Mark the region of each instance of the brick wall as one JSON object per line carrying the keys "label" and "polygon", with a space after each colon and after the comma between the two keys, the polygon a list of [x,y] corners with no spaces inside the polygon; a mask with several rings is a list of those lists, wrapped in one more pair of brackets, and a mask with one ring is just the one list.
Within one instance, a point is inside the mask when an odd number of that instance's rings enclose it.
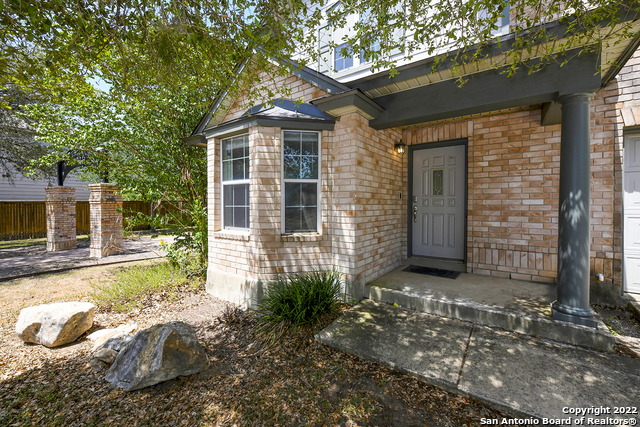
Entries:
{"label": "brick wall", "polygon": [[52,252],[72,249],[77,247],[76,234],[76,205],[75,188],[69,187],[60,187],[45,187],[46,197],[45,203],[46,209],[47,251]]}
{"label": "brick wall", "polygon": [[592,191],[591,220],[592,225],[591,266],[592,272],[604,274],[607,282],[611,280],[618,285],[622,284],[622,245],[623,225],[622,206],[623,194],[622,183],[623,177],[622,168],[624,133],[625,129],[640,125],[640,65],[640,52],[636,52],[614,80],[609,83],[606,88],[597,93],[592,102],[591,131],[592,138],[591,153]]}
{"label": "brick wall", "polygon": [[[281,137],[279,128],[255,128],[250,130],[251,158],[251,232],[246,236],[221,231],[219,211],[220,201],[219,140],[209,141],[210,264],[227,272],[269,281],[279,274],[338,265],[347,281],[360,285],[370,282],[399,265],[407,254],[408,155],[395,154],[393,146],[401,138],[409,145],[464,138],[468,140],[468,183],[467,268],[470,273],[551,283],[555,281],[557,266],[557,231],[560,137],[560,125],[541,126],[541,106],[530,107],[444,122],[405,130],[394,129],[377,131],[369,127],[366,119],[355,112],[338,118],[334,131],[322,133],[322,233],[318,236],[283,236],[280,229]],[[633,85],[639,83],[640,57],[636,54],[616,79],[593,98],[591,114],[591,170],[592,174],[591,233],[591,274],[603,273],[608,283],[621,284],[622,234],[622,143],[624,126],[640,125],[640,90]],[[323,94],[317,88],[291,76],[272,84],[288,84],[295,89],[287,98],[309,100]],[[248,107],[246,95],[234,103],[224,120],[236,118]]]}
{"label": "brick wall", "polygon": [[344,136],[345,141],[352,141],[353,151],[355,158],[355,176],[349,189],[352,193],[354,209],[353,215],[355,223],[356,278],[358,283],[366,284],[399,266],[406,255],[406,235],[405,231],[406,213],[402,206],[407,194],[402,194],[405,181],[405,173],[403,167],[404,156],[394,152],[394,146],[402,137],[401,132],[395,129],[380,131],[375,130],[368,126],[368,120],[358,113],[352,113],[340,119],[347,131]]}
{"label": "brick wall", "polygon": [[258,84],[249,91],[244,91],[229,108],[221,122],[225,122],[239,117],[243,114],[250,108],[262,102],[267,102],[278,98],[306,102],[319,97],[326,95],[326,92],[311,84],[295,76],[274,76],[275,72],[269,73],[261,72],[259,79],[262,83]]}
{"label": "brick wall", "polygon": [[[359,296],[364,284],[399,265],[405,250],[403,244],[403,211],[399,196],[403,187],[402,157],[393,151],[394,144],[402,137],[399,131],[377,131],[369,127],[366,119],[356,112],[338,118],[334,131],[323,131],[321,137],[321,193],[322,229],[320,234],[306,234],[284,235],[281,228],[281,128],[256,127],[249,129],[250,159],[250,193],[251,226],[248,234],[222,230],[220,210],[220,139],[209,140],[209,264],[217,270],[263,282],[274,280],[278,275],[335,266],[341,271],[345,282],[356,285],[353,296]],[[285,81],[295,85],[291,98],[308,100],[321,94],[318,89],[296,78],[290,78]],[[225,121],[238,116],[243,110],[241,98],[227,114]]]}
{"label": "brick wall", "polygon": [[[554,283],[557,269],[557,226],[559,173],[560,125],[540,126],[541,109],[537,106],[519,111],[491,115],[456,121],[404,131],[404,138],[409,144],[426,143],[468,136],[468,218],[467,265],[468,272]],[[622,281],[622,164],[624,128],[640,125],[640,54],[636,53],[613,81],[593,97],[591,109],[591,276],[602,273],[606,282],[621,285]]]}

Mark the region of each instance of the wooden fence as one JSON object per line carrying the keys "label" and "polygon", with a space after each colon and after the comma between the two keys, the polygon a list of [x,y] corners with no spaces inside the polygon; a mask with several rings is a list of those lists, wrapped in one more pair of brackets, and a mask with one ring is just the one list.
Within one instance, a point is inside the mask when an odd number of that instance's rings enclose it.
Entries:
{"label": "wooden fence", "polygon": [[[45,201],[37,202],[0,202],[0,240],[26,239],[31,238],[46,237],[46,216]],[[90,209],[88,201],[76,201],[76,226],[77,234],[88,234],[90,229]],[[144,202],[130,201],[123,201],[123,214],[125,219],[140,212],[146,215],[150,215],[150,205]],[[148,225],[135,226],[133,230],[147,229]]]}

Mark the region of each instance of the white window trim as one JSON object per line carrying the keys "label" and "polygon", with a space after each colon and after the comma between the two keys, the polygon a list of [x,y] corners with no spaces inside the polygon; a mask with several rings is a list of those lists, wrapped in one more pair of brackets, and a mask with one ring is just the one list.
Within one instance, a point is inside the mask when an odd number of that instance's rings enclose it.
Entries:
{"label": "white window trim", "polygon": [[[224,141],[242,136],[250,137],[248,133],[242,133],[244,134],[234,135],[220,140],[220,160],[219,158],[220,165],[220,231],[241,234],[249,234],[251,222],[251,208],[249,208],[249,227],[244,228],[236,227],[225,227],[224,216],[224,186],[227,185],[234,185],[249,184],[249,194],[251,191],[250,179],[236,180],[226,181],[227,184],[225,184],[223,173],[223,145]],[[251,161],[249,167],[251,170]]]}
{"label": "white window trim", "polygon": [[[322,228],[322,194],[321,190],[322,186],[322,136],[320,131],[313,131],[294,129],[281,129],[280,140],[280,149],[281,169],[280,173],[281,181],[281,235],[287,235],[310,234],[321,234]],[[299,132],[316,133],[318,137],[318,179],[288,179],[285,181],[284,174],[284,131]],[[317,208],[317,219],[316,232],[299,232],[285,233],[285,184],[286,182],[309,183],[317,182],[317,198],[316,202]]]}

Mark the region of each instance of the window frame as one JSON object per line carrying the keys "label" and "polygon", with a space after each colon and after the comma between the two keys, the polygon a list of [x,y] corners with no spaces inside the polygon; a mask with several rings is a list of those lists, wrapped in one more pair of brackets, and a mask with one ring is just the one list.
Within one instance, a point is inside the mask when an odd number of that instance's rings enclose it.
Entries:
{"label": "window frame", "polygon": [[250,142],[248,133],[243,133],[238,135],[235,135],[220,139],[220,160],[219,158],[220,166],[220,230],[230,232],[249,233],[251,224],[250,218],[251,216],[251,209],[249,205],[249,218],[247,218],[249,225],[248,227],[225,227],[225,214],[224,193],[225,185],[248,185],[249,189],[248,190],[250,195],[251,188],[250,179],[234,180],[224,181],[224,170],[223,149],[224,142],[233,139],[240,137],[247,137],[247,146],[249,150],[249,155],[247,158],[249,161],[249,170],[251,169],[250,152]]}
{"label": "window frame", "polygon": [[[321,192],[322,184],[322,131],[315,131],[295,129],[281,129],[280,136],[280,155],[281,171],[280,169],[281,187],[280,191],[281,199],[281,235],[310,234],[321,234],[322,226],[322,196]],[[284,168],[285,168],[284,155],[284,132],[316,133],[318,140],[318,175],[317,179],[285,179]],[[316,206],[317,212],[316,216],[317,222],[315,232],[311,231],[302,231],[286,232],[285,221],[285,207],[286,201],[285,188],[287,182],[298,183],[317,183],[316,198]]]}

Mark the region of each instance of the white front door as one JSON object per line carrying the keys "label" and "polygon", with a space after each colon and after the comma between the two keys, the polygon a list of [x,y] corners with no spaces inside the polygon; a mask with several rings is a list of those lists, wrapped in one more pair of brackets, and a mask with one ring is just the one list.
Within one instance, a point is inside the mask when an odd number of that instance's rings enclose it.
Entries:
{"label": "white front door", "polygon": [[624,156],[624,198],[623,202],[624,210],[624,223],[623,227],[624,233],[624,243],[623,247],[624,259],[624,287],[626,292],[635,293],[640,294],[640,135],[631,135],[625,137]]}
{"label": "white front door", "polygon": [[422,149],[413,151],[413,192],[411,200],[412,242],[412,251],[414,255],[464,260],[465,208],[465,144],[447,147]]}

